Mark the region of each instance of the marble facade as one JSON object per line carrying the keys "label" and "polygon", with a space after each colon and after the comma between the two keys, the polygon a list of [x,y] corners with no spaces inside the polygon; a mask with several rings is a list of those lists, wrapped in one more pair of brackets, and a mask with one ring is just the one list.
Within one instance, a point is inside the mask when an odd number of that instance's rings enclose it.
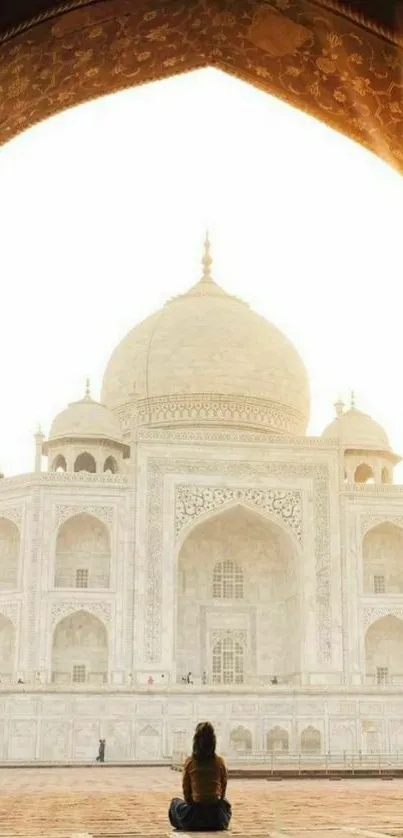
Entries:
{"label": "marble facade", "polygon": [[[403,743],[403,574],[400,569],[403,540],[403,487],[393,484],[393,467],[398,461],[382,428],[354,406],[336,405],[336,418],[320,437],[308,437],[309,395],[306,373],[294,349],[277,330],[213,283],[207,242],[202,281],[135,329],[115,351],[105,374],[102,403],[95,402],[88,392],[55,419],[47,439],[37,433],[34,472],[0,480],[0,760],[92,760],[100,736],[107,739],[109,759],[162,760],[187,747],[194,724],[203,716],[215,721],[223,754],[242,751],[391,752]],[[193,685],[182,683],[189,671]]]}

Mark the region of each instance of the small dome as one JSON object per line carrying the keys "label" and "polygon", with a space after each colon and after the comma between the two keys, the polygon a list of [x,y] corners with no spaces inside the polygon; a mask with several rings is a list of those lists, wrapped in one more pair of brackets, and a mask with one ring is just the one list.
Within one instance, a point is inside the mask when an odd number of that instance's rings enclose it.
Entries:
{"label": "small dome", "polygon": [[122,432],[118,419],[106,406],[92,399],[87,384],[86,395],[82,400],[69,404],[67,408],[57,415],[52,424],[48,440],[54,440],[67,437],[107,439],[118,442],[122,442]]}
{"label": "small dome", "polygon": [[[168,301],[163,309],[139,324],[123,339],[111,356],[103,379],[102,400],[112,411],[131,400],[134,390],[140,399],[168,399],[182,396],[200,401],[223,397],[243,399],[246,406],[250,405],[254,417],[258,417],[260,409],[272,414],[271,431],[304,435],[309,420],[310,406],[309,384],[305,367],[293,345],[275,326],[216,284],[210,273],[211,260],[208,237],[205,244],[202,279],[186,293]],[[207,403],[206,415],[209,419]]]}
{"label": "small dome", "polygon": [[354,449],[385,451],[391,451],[389,440],[385,431],[371,416],[353,407],[345,412],[341,412],[324,430],[322,436],[326,438],[337,439],[347,448]]}

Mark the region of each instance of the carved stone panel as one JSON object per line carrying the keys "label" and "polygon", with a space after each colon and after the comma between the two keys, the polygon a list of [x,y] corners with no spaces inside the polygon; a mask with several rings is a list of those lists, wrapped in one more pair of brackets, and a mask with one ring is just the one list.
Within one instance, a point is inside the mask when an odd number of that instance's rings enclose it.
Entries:
{"label": "carved stone panel", "polygon": [[21,721],[11,720],[9,724],[9,734],[7,751],[9,760],[16,760],[32,761],[35,757],[36,733],[36,719],[30,719]]}
{"label": "carved stone panel", "polygon": [[90,600],[75,599],[70,601],[64,600],[56,602],[52,604],[52,629],[65,617],[78,611],[85,611],[98,618],[108,626],[111,620],[111,603],[100,601],[98,602]]}
{"label": "carved stone panel", "polygon": [[362,537],[371,529],[381,524],[390,523],[402,528],[403,528],[403,516],[397,516],[389,517],[387,513],[383,514],[371,514],[373,513],[361,516],[360,525],[361,523],[361,535]]}
{"label": "carved stone panel", "polygon": [[55,525],[58,529],[60,525],[70,518],[76,515],[83,514],[91,515],[100,519],[110,526],[113,521],[114,510],[113,506],[95,505],[86,505],[84,501],[81,505],[74,504],[76,505],[69,504],[57,505],[55,511]]}
{"label": "carved stone panel", "polygon": [[70,725],[68,721],[58,720],[48,720],[44,719],[41,725],[40,758],[47,761],[57,761],[69,758],[69,739]]}
{"label": "carved stone panel", "polygon": [[379,619],[389,616],[394,616],[402,620],[403,620],[403,608],[395,607],[391,607],[385,606],[387,607],[365,608],[363,612],[363,620],[364,630],[366,631],[368,627]]}
{"label": "carved stone panel", "polygon": [[178,485],[176,489],[175,506],[175,531],[177,537],[185,526],[196,521],[200,516],[230,504],[241,503],[279,518],[296,537],[302,543],[302,501],[301,492],[297,490],[239,488]]}

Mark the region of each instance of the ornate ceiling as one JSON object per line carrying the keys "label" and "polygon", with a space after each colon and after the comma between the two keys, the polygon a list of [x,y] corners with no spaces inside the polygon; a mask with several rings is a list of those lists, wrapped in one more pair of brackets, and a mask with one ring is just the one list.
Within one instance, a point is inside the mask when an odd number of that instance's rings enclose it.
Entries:
{"label": "ornate ceiling", "polygon": [[349,4],[331,0],[127,0],[67,0],[58,4],[43,0],[2,0],[0,12],[0,142],[3,143],[35,123],[63,109],[118,90],[205,66],[214,66],[253,84],[311,114],[372,150],[402,172],[403,168],[403,3],[390,0],[350,0]]}

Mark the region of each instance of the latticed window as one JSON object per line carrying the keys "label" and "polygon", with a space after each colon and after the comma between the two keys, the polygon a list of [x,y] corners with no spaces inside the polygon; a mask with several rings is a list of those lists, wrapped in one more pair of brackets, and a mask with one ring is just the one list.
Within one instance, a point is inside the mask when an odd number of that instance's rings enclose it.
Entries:
{"label": "latticed window", "polygon": [[244,680],[244,650],[242,644],[229,635],[216,643],[213,649],[212,664],[213,683],[222,684],[241,684]]}
{"label": "latticed window", "polygon": [[88,569],[77,569],[76,572],[76,588],[88,588]]}
{"label": "latticed window", "polygon": [[225,560],[216,564],[213,573],[213,598],[218,599],[243,599],[243,571],[237,564],[230,560]]}
{"label": "latticed window", "polygon": [[385,594],[386,590],[386,583],[385,576],[383,575],[375,575],[373,579],[373,585],[374,593],[377,594]]}
{"label": "latticed window", "polygon": [[73,665],[73,674],[72,679],[74,683],[85,683],[86,679],[86,669],[85,665]]}
{"label": "latticed window", "polygon": [[388,684],[389,680],[389,676],[388,667],[383,666],[381,667],[377,667],[376,676],[378,686],[379,685]]}

